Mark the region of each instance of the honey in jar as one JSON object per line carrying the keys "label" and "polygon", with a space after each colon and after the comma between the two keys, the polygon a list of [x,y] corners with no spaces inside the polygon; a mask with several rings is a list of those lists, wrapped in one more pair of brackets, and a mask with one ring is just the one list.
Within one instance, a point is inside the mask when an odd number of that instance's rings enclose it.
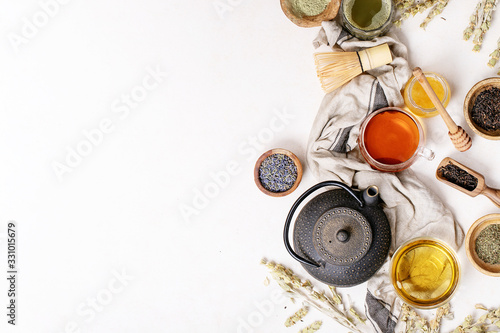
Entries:
{"label": "honey in jar", "polygon": [[[431,117],[435,116],[439,113],[421,85],[417,78],[416,79],[413,75],[406,85],[403,94],[406,107],[414,114],[421,117]],[[431,87],[445,108],[448,105],[450,97],[450,89],[446,80],[440,75],[430,72],[425,72],[424,74]]]}

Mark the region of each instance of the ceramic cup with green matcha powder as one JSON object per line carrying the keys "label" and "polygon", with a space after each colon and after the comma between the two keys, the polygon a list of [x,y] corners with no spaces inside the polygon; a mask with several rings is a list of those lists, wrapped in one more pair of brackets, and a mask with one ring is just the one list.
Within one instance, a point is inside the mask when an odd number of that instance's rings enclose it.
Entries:
{"label": "ceramic cup with green matcha powder", "polygon": [[316,16],[322,13],[327,7],[331,0],[290,0],[290,5],[294,14],[300,17]]}
{"label": "ceramic cup with green matcha powder", "polygon": [[389,29],[392,24],[393,8],[392,0],[342,0],[340,8],[340,19],[342,26],[354,36],[360,39],[368,40],[383,34]]}

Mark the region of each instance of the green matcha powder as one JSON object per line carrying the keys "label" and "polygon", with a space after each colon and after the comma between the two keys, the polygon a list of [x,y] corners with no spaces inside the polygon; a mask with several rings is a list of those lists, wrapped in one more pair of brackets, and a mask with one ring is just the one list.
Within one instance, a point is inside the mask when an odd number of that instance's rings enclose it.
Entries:
{"label": "green matcha powder", "polygon": [[332,0],[290,0],[290,4],[292,7],[295,14],[299,16],[313,16],[318,15],[324,11],[330,2]]}

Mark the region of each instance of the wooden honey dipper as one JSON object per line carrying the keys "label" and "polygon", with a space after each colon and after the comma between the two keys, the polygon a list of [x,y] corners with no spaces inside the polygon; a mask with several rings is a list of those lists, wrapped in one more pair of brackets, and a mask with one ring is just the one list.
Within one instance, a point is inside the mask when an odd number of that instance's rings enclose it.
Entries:
{"label": "wooden honey dipper", "polygon": [[450,138],[456,149],[462,152],[466,151],[471,147],[472,143],[471,139],[464,129],[456,124],[450,116],[432,88],[429,83],[421,69],[422,68],[416,67],[413,71],[413,75],[417,78],[426,93],[438,111],[440,116],[444,121],[449,131],[448,134]]}

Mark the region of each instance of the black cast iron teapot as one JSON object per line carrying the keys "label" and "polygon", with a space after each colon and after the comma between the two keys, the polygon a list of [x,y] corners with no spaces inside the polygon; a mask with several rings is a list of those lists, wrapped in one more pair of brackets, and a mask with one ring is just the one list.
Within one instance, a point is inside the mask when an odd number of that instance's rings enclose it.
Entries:
{"label": "black cast iron teapot", "polygon": [[[327,284],[340,287],[352,286],[365,282],[378,271],[387,257],[391,241],[391,231],[387,218],[379,204],[379,192],[377,186],[371,186],[363,191],[354,190],[343,183],[336,181],[325,181],[311,187],[299,197],[292,207],[286,219],[284,230],[284,238],[285,246],[292,257],[300,262],[307,272],[317,279]],[[289,229],[295,212],[304,199],[317,190],[327,186],[335,186],[340,188],[326,191],[318,195],[305,204],[296,219],[293,232],[293,250],[290,244],[289,237]]]}

